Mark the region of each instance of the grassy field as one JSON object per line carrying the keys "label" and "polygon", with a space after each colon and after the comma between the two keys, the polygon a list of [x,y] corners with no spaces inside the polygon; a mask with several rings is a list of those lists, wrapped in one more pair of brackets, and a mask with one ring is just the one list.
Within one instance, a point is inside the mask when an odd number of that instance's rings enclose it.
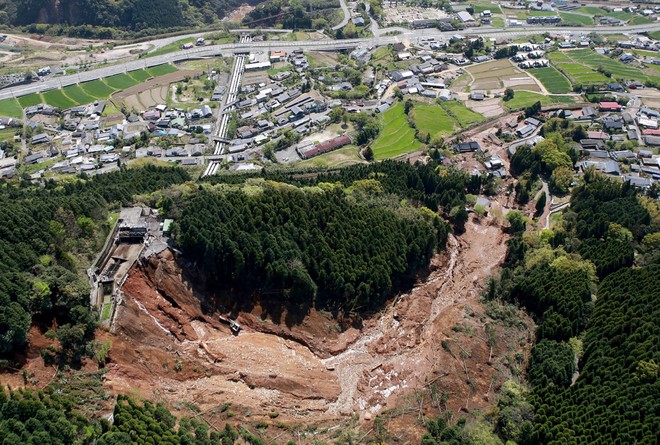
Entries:
{"label": "grassy field", "polygon": [[286,65],[279,68],[272,68],[267,70],[268,77],[269,76],[273,76],[280,72],[289,71],[293,71],[291,65]]}
{"label": "grassy field", "polygon": [[648,36],[656,40],[660,40],[660,30],[656,31],[652,31],[648,33]]}
{"label": "grassy field", "polygon": [[43,102],[41,95],[36,93],[33,93],[28,95],[19,97],[17,100],[21,107],[26,108],[26,107],[35,105],[39,104]]}
{"label": "grassy field", "polygon": [[83,104],[87,104],[95,101],[98,97],[94,97],[85,92],[80,85],[72,85],[64,88],[62,91],[66,96],[75,102],[79,105]]}
{"label": "grassy field", "polygon": [[451,134],[455,128],[455,120],[442,108],[438,105],[433,105],[417,102],[414,107],[414,121],[416,126],[419,131],[427,132],[432,138],[439,133],[444,134]]}
{"label": "grassy field", "polygon": [[594,21],[593,22],[593,17],[577,14],[561,12],[560,11],[559,15],[562,19],[562,24],[574,24],[589,25],[593,25]]}
{"label": "grassy field", "polygon": [[79,86],[88,94],[93,97],[100,98],[106,98],[116,91],[116,89],[109,86],[101,79],[83,83]]}
{"label": "grassy field", "polygon": [[447,101],[441,102],[441,106],[457,123],[460,127],[464,128],[484,120],[484,116],[467,108],[462,102],[456,101]]}
{"label": "grassy field", "polygon": [[563,94],[571,92],[571,85],[567,78],[560,73],[555,67],[547,67],[530,69],[529,73],[536,77],[551,94]]}
{"label": "grassy field", "polygon": [[144,70],[136,70],[128,72],[129,75],[139,83],[141,83],[152,77],[152,75],[148,72]]}
{"label": "grassy field", "polygon": [[599,7],[594,7],[591,6],[587,7],[582,7],[574,11],[577,12],[582,12],[580,13],[596,16],[605,16],[609,14],[606,10]]}
{"label": "grassy field", "polygon": [[516,91],[513,99],[502,103],[504,107],[510,110],[518,110],[533,105],[535,102],[540,101],[542,105],[548,105],[560,103],[573,103],[574,101],[573,97],[563,96],[550,96],[524,91]]}
{"label": "grassy field", "polygon": [[146,69],[146,71],[153,77],[157,77],[172,73],[177,71],[177,68],[170,64],[162,64]]}
{"label": "grassy field", "polygon": [[491,26],[492,26],[496,28],[504,28],[505,26],[505,22],[503,18],[499,17],[493,17],[491,21]]}
{"label": "grassy field", "polygon": [[4,116],[18,118],[22,118],[23,114],[23,110],[19,103],[16,99],[10,98],[12,99],[5,99],[0,101],[0,116]]}
{"label": "grassy field", "polygon": [[296,165],[304,166],[327,167],[333,167],[342,166],[365,162],[364,160],[360,158],[358,153],[359,148],[353,145],[350,145],[315,157],[307,160],[302,161]]}
{"label": "grassy field", "polygon": [[181,45],[188,43],[194,43],[195,39],[193,38],[186,38],[171,43],[160,48],[148,54],[144,57],[152,57],[160,55],[166,54],[180,50]]}
{"label": "grassy field", "polygon": [[399,103],[384,112],[381,116],[381,132],[371,146],[375,159],[379,160],[398,156],[405,153],[416,150],[420,147],[420,143],[416,140],[414,131],[408,124],[406,115],[404,113],[403,104]]}
{"label": "grassy field", "polygon": [[479,4],[474,4],[473,8],[474,14],[478,14],[486,10],[490,10],[492,14],[496,14],[496,13],[500,14],[503,12],[498,4],[490,3],[477,3]]}
{"label": "grassy field", "polygon": [[[16,134],[17,129],[13,128],[6,128],[2,130],[0,130],[0,142],[2,141],[6,141],[13,142],[14,135]],[[13,100],[15,99],[10,99]]]}
{"label": "grassy field", "polygon": [[639,25],[653,23],[653,20],[647,17],[639,16],[635,16],[626,23],[629,25]]}
{"label": "grassy field", "polygon": [[53,90],[43,93],[43,97],[45,102],[46,103],[59,108],[64,109],[70,108],[78,104],[77,103],[65,95],[61,89]]}

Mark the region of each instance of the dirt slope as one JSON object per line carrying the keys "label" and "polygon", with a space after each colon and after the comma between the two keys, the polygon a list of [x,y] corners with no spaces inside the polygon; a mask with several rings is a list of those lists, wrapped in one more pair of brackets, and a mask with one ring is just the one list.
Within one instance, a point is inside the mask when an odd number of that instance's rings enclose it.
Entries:
{"label": "dirt slope", "polygon": [[[510,376],[509,356],[513,350],[524,349],[529,333],[525,328],[504,326],[486,316],[478,300],[484,282],[504,258],[506,237],[494,221],[470,222],[464,235],[450,238],[447,251],[433,258],[430,275],[408,293],[397,297],[379,313],[365,321],[360,329],[351,328],[343,332],[329,315],[312,311],[302,323],[291,328],[263,318],[259,307],[237,318],[244,328],[238,336],[232,335],[217,313],[211,313],[203,307],[206,296],[197,295],[168,251],[142,265],[136,264],[123,288],[124,295],[113,326],[112,370],[107,376],[108,386],[117,391],[131,391],[166,402],[175,409],[181,408],[183,401],[194,403],[211,424],[224,418],[220,407],[226,402],[233,402],[234,409],[255,419],[266,419],[276,411],[278,423],[295,422],[312,423],[341,421],[356,415],[368,421],[377,413],[399,413],[396,419],[391,416],[388,425],[394,437],[406,443],[415,442],[424,430],[414,418],[419,415],[434,415],[439,408],[459,412],[485,407],[496,386]],[[490,341],[484,330],[488,323],[497,325],[495,339]],[[430,387],[447,395],[442,403],[429,392]]]}

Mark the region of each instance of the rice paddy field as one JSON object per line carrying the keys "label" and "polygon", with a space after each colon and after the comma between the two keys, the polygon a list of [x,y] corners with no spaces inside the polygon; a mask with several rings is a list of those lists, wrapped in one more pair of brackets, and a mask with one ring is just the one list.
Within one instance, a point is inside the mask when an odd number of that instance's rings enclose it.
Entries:
{"label": "rice paddy field", "polygon": [[157,77],[172,73],[177,71],[177,68],[170,64],[162,64],[146,69],[146,71],[153,77]]}
{"label": "rice paddy field", "polygon": [[133,77],[126,73],[122,73],[105,78],[104,80],[106,84],[116,90],[126,89],[138,83]]}
{"label": "rice paddy field", "polygon": [[420,149],[421,143],[415,139],[415,132],[409,125],[407,121],[407,117],[404,112],[403,103],[399,103],[384,112],[381,116],[381,132],[371,146],[375,159],[379,160],[396,157],[403,154]]}
{"label": "rice paddy field", "polygon": [[548,91],[553,94],[563,94],[570,93],[572,90],[571,84],[568,79],[555,68],[551,66],[548,67],[536,68],[528,70],[528,72],[538,79]]}
{"label": "rice paddy field", "polygon": [[579,14],[563,12],[560,12],[559,15],[562,19],[562,23],[569,25],[573,24],[582,25],[593,25],[594,21],[592,16],[583,15]]}
{"label": "rice paddy field", "polygon": [[12,98],[13,99],[8,99],[0,100],[0,116],[4,116],[17,118],[21,118],[23,115],[23,110],[21,106],[17,100]]}

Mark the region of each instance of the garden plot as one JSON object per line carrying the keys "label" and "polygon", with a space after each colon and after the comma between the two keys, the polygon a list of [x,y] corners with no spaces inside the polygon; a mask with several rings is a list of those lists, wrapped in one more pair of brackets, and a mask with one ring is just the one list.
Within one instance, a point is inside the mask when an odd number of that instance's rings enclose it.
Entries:
{"label": "garden plot", "polygon": [[534,80],[527,72],[514,66],[508,59],[503,59],[482,64],[466,68],[474,80],[470,87],[470,91],[483,91],[496,90],[508,88],[519,89],[526,89],[532,91],[540,91],[540,89]]}
{"label": "garden plot", "polygon": [[131,87],[116,93],[112,97],[114,102],[119,106],[123,103],[128,109],[135,109],[137,112],[159,104],[165,104],[167,101],[169,84],[183,80],[186,77],[195,77],[199,75],[199,72],[186,70],[182,70],[166,75],[150,79],[143,83]]}

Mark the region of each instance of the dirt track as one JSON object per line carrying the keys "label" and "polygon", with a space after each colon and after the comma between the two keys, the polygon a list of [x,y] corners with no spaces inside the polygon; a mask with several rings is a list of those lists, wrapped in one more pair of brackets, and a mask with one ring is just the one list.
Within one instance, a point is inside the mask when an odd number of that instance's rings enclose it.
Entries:
{"label": "dirt track", "polygon": [[[124,303],[120,306],[113,330],[112,371],[107,375],[109,387],[120,392],[135,391],[144,396],[164,401],[177,409],[183,400],[194,403],[210,422],[219,421],[218,407],[231,400],[252,416],[264,418],[275,410],[280,421],[335,422],[356,415],[368,420],[375,414],[398,407],[409,413],[413,399],[433,382],[450,397],[446,408],[454,410],[484,407],[489,394],[507,375],[500,358],[515,345],[521,346],[527,333],[499,330],[500,341],[491,352],[484,335],[484,316],[478,300],[483,283],[504,258],[506,238],[493,220],[479,223],[468,222],[466,235],[450,238],[447,251],[433,258],[430,275],[408,293],[397,297],[377,315],[365,321],[361,329],[351,328],[341,333],[337,322],[328,315],[312,311],[301,323],[290,328],[264,317],[260,307],[238,316],[244,330],[234,337],[216,314],[202,308],[204,297],[196,293],[185,280],[169,252],[143,266],[136,265],[124,287]],[[417,425],[414,433],[406,432],[418,436],[422,431]]]}

